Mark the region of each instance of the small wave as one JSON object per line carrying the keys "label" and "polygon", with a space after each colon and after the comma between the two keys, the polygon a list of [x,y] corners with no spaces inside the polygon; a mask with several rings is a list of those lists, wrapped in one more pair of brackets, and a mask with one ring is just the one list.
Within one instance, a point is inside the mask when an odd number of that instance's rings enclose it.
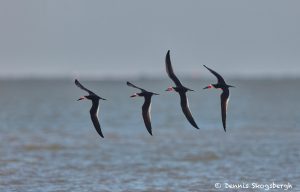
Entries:
{"label": "small wave", "polygon": [[207,152],[207,153],[196,155],[188,155],[183,158],[184,161],[193,162],[199,162],[197,161],[207,162],[216,160],[220,159],[220,157],[214,153],[212,152]]}
{"label": "small wave", "polygon": [[62,150],[64,147],[61,145],[57,144],[41,145],[34,144],[31,144],[23,146],[23,149],[26,151],[55,151]]}
{"label": "small wave", "polygon": [[9,176],[13,175],[17,173],[17,170],[10,169],[12,170],[1,170],[0,172],[0,176]]}

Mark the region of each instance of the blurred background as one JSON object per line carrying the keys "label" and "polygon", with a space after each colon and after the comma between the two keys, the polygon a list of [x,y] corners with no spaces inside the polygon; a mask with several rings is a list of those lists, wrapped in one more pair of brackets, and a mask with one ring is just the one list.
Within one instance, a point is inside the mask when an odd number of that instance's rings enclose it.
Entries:
{"label": "blurred background", "polygon": [[46,1],[30,0],[26,1],[14,0],[1,0],[0,5],[0,23],[1,27],[0,42],[0,76],[5,77],[67,77],[82,76],[95,78],[145,76],[165,77],[163,61],[167,50],[170,49],[178,72],[187,75],[205,76],[201,64],[206,64],[219,70],[224,74],[238,77],[251,76],[297,76],[300,72],[299,62],[300,56],[299,18],[300,14],[298,10],[300,2],[296,1],[245,1],[204,1],[190,0],[185,2],[168,0],[160,1],[140,1],[136,0],[122,1],[96,1],[60,0]]}
{"label": "blurred background", "polygon": [[[0,191],[226,191],[224,183],[238,184],[249,183],[269,184],[273,182],[280,184],[290,183],[295,191],[299,191],[300,170],[298,164],[300,160],[299,143],[300,117],[299,113],[300,83],[300,48],[299,1],[232,1],[170,1],[130,1],[26,0],[1,0],[0,5],[0,106]],[[170,49],[173,69],[184,85],[196,91],[188,93],[191,110],[200,130],[193,128],[187,121],[181,111],[178,94],[165,92],[166,87],[174,85],[165,72],[165,53]],[[227,121],[227,133],[222,130],[219,90],[202,90],[208,84],[217,82],[215,77],[201,65],[207,65],[222,75],[227,83],[237,87],[231,90]],[[100,103],[99,117],[105,139],[101,139],[94,129],[89,117],[90,101],[77,102],[78,97],[87,94],[74,85],[75,77],[91,90],[108,100]],[[127,80],[147,90],[161,93],[153,98],[152,115],[153,136],[148,135],[141,116],[142,98],[130,99],[130,95],[138,91],[125,85]],[[244,191],[266,191],[262,189],[244,189]],[[215,189],[215,183],[221,183],[222,189]]]}

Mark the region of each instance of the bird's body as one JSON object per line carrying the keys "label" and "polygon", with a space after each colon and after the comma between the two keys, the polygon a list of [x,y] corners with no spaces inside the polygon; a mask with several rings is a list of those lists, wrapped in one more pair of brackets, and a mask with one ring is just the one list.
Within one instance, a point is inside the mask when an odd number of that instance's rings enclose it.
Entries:
{"label": "bird's body", "polygon": [[218,80],[219,81],[215,84],[211,84],[204,88],[205,89],[215,88],[218,89],[222,89],[223,92],[222,93],[220,97],[221,101],[221,108],[222,122],[225,133],[226,131],[226,121],[227,111],[229,99],[230,94],[229,92],[229,88],[235,86],[227,85],[226,83],[222,76],[220,75],[216,72],[204,65],[204,67],[208,69],[213,75],[215,75]]}
{"label": "bird's body", "polygon": [[150,92],[136,86],[129,82],[127,82],[127,85],[138,89],[142,91],[140,93],[136,93],[130,97],[137,97],[135,96],[144,97],[144,103],[142,107],[142,114],[143,118],[146,128],[150,135],[152,135],[151,115],[151,100],[153,95],[159,95],[156,93]]}
{"label": "bird's body", "polygon": [[196,123],[189,108],[189,104],[188,99],[186,95],[186,92],[190,91],[194,91],[190,89],[182,85],[182,84],[175,74],[172,67],[170,57],[170,51],[168,51],[166,55],[165,63],[166,65],[166,71],[168,75],[172,80],[175,83],[176,87],[170,87],[165,91],[175,91],[180,95],[181,105],[182,110],[184,114],[187,119],[195,128],[199,129],[199,128]]}
{"label": "bird's body", "polygon": [[80,88],[88,92],[89,94],[90,95],[80,97],[78,100],[80,100],[87,99],[92,101],[92,106],[90,110],[90,116],[93,124],[96,130],[101,137],[104,138],[101,128],[98,118],[99,106],[99,100],[107,100],[103,98],[102,98],[86,88],[82,85],[80,83],[76,78],[75,83],[79,88]]}

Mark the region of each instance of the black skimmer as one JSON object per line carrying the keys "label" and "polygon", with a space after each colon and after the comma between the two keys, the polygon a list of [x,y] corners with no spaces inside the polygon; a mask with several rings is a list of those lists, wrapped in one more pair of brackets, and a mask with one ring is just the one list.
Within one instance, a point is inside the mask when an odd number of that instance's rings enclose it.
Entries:
{"label": "black skimmer", "polygon": [[188,99],[186,95],[186,92],[191,91],[195,91],[188,88],[184,87],[174,73],[171,63],[170,56],[170,51],[168,51],[166,55],[165,64],[166,62],[166,69],[168,76],[172,79],[176,86],[177,87],[173,87],[171,86],[165,91],[175,91],[179,93],[181,101],[181,107],[183,112],[187,119],[195,128],[199,129],[199,128],[193,118],[191,112],[189,108],[189,104]]}
{"label": "black skimmer", "polygon": [[80,83],[76,78],[75,83],[75,84],[80,88],[88,92],[89,94],[90,95],[80,97],[78,100],[88,99],[92,101],[92,106],[90,110],[90,113],[91,119],[96,130],[101,137],[104,138],[103,134],[102,133],[98,118],[99,104],[99,100],[107,100],[103,98],[102,98],[86,88],[82,85]]}
{"label": "black skimmer", "polygon": [[229,85],[228,86],[222,76],[218,74],[218,73],[204,65],[204,67],[208,69],[213,75],[215,75],[218,80],[217,84],[211,84],[207,86],[204,88],[202,89],[208,89],[212,88],[221,89],[223,90],[223,93],[221,95],[221,107],[222,121],[224,130],[226,133],[226,118],[227,110],[229,99],[230,94],[229,93],[229,88],[235,86]]}
{"label": "black skimmer", "polygon": [[132,97],[138,97],[136,96],[144,97],[145,99],[144,103],[142,107],[142,114],[145,125],[150,135],[152,135],[151,117],[151,99],[153,95],[159,95],[159,94],[151,92],[146,91],[146,90],[136,86],[131,83],[127,81],[127,85],[137,89],[141,90],[141,93],[136,93],[131,96]]}

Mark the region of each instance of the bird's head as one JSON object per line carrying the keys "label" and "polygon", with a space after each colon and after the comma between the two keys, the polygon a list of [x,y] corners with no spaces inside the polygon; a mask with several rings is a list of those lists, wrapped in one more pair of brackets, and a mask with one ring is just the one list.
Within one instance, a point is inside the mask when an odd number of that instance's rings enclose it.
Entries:
{"label": "bird's head", "polygon": [[77,101],[84,100],[85,99],[92,100],[96,99],[103,100],[107,100],[103,98],[96,95],[87,95],[89,96],[84,96],[80,97]]}

